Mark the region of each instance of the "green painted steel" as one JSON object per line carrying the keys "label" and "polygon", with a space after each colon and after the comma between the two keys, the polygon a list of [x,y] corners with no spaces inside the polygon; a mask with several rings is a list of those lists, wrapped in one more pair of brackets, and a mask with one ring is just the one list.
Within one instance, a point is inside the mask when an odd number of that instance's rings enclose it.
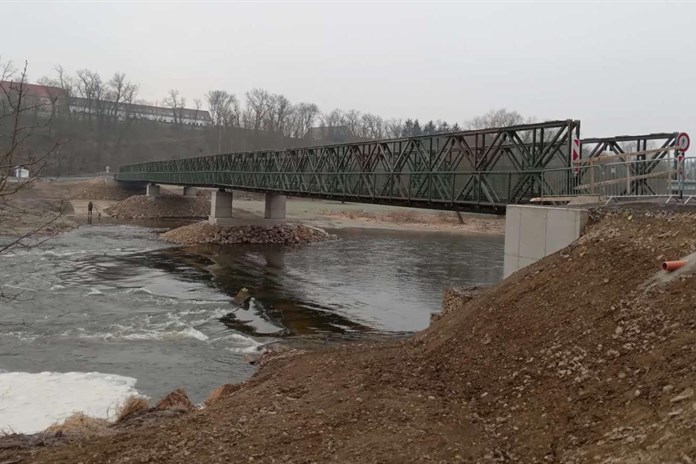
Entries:
{"label": "green painted steel", "polygon": [[[220,154],[200,157],[151,162],[122,166],[115,179],[126,182],[144,182],[234,189],[356,202],[389,204],[451,210],[503,212],[505,204],[527,202],[534,196],[553,194],[554,187],[545,182],[543,170],[570,167],[570,149],[572,138],[579,137],[580,121],[566,120],[490,129],[445,133],[418,137],[274,150]],[[566,169],[569,182],[572,174]]]}

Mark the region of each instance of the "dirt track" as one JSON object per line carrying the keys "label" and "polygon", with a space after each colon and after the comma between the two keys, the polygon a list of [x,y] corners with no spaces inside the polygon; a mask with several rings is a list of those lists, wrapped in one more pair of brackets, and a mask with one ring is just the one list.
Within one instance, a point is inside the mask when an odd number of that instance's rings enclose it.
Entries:
{"label": "dirt track", "polygon": [[575,244],[519,272],[407,341],[353,345],[325,351],[269,359],[252,379],[213,404],[210,408],[179,418],[74,445],[37,449],[31,455],[15,450],[0,451],[0,461],[47,463],[125,463],[330,462],[353,463],[456,462],[690,462],[696,458],[696,398],[693,389],[696,385],[696,289],[692,272],[648,289],[646,282],[658,272],[660,260],[680,257],[696,250],[695,214],[657,214],[651,210],[631,212],[620,210],[590,227],[587,234]]}

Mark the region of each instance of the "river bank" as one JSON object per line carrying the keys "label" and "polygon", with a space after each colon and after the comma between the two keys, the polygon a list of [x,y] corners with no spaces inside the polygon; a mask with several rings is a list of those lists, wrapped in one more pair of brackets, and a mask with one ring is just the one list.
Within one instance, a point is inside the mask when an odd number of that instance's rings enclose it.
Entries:
{"label": "river bank", "polygon": [[[74,226],[87,220],[87,205],[91,200],[95,207],[95,218],[100,212],[103,218],[113,216],[116,222],[126,222],[133,219],[190,218],[204,218],[208,215],[209,189],[199,189],[196,197],[183,197],[181,187],[161,186],[162,198],[153,201],[142,196],[145,192],[102,178],[62,181],[40,180],[12,196],[14,200],[46,200],[63,202],[69,209],[61,215]],[[502,235],[504,231],[504,218],[490,215],[462,214],[460,219],[457,213],[378,205],[345,203],[329,201],[289,198],[287,204],[287,218],[289,222],[325,229],[347,229],[352,228],[443,232],[463,234],[485,234]],[[234,207],[235,216],[244,220],[257,220],[263,218],[265,205],[261,195],[235,192]],[[41,226],[40,221],[31,219],[37,214],[24,214],[24,220],[35,226]],[[109,213],[113,207],[113,215]]]}
{"label": "river bank", "polygon": [[582,238],[569,247],[522,270],[492,288],[486,289],[408,340],[359,343],[317,351],[270,356],[250,380],[231,388],[208,408],[177,418],[117,432],[116,436],[83,440],[76,444],[31,450],[1,450],[0,458],[17,462],[55,463],[196,462],[447,462],[675,462],[696,452],[689,432],[696,420],[693,387],[696,383],[694,339],[696,293],[692,269],[672,278],[655,280],[663,259],[677,259],[696,250],[693,213],[679,210],[668,212],[618,210],[597,218]]}

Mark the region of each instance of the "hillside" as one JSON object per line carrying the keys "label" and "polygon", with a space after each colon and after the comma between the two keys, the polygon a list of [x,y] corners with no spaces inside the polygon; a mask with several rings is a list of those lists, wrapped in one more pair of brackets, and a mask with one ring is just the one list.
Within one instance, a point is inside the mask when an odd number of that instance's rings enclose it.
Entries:
{"label": "hillside", "polygon": [[696,289],[693,272],[687,269],[675,278],[653,281],[662,260],[679,258],[696,250],[695,213],[687,209],[660,210],[635,208],[614,210],[598,214],[585,235],[573,245],[517,273],[437,321],[430,328],[405,341],[355,344],[317,352],[275,355],[264,361],[262,369],[249,381],[201,411],[143,428],[127,428],[112,436],[59,447],[36,449],[30,458],[20,450],[0,450],[0,462],[75,463],[157,462],[161,463],[296,462],[387,463],[428,462],[564,462],[571,463],[692,462],[696,457],[693,429],[696,425],[696,312]]}

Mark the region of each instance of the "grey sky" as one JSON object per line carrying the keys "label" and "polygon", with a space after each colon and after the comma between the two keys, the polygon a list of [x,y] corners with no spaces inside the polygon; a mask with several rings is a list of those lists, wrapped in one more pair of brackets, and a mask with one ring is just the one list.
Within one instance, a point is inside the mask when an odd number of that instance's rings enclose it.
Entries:
{"label": "grey sky", "polygon": [[686,130],[696,137],[696,4],[676,3],[148,3],[23,3],[5,4],[0,39],[2,59],[29,60],[31,81],[52,72],[53,65],[61,64],[71,72],[87,67],[107,77],[120,70],[140,86],[140,97],[152,101],[161,100],[170,88],[177,88],[189,102],[212,89],[226,89],[242,98],[245,91],[257,87],[284,94],[294,102],[316,102],[322,110],[353,108],[387,117],[418,117],[422,122],[435,118],[459,123],[493,108],[504,107],[538,119],[581,118],[583,136]]}

